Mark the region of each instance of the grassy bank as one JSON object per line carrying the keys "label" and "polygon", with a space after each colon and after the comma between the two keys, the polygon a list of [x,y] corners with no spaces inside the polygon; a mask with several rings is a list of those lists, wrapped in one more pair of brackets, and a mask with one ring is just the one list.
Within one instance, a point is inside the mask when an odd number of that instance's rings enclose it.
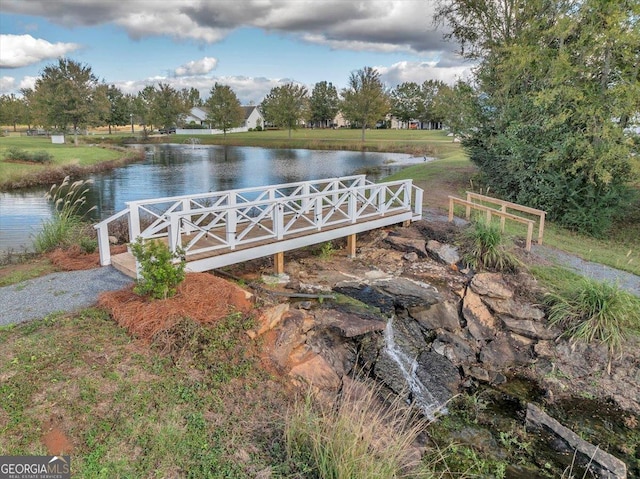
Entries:
{"label": "grassy bank", "polygon": [[[141,158],[140,152],[117,147],[83,146],[76,147],[71,144],[52,144],[50,139],[45,137],[11,137],[0,137],[0,190],[4,190],[41,185],[46,185],[61,181],[66,176],[78,177],[93,172],[111,169]],[[12,149],[18,149],[27,152],[44,152],[50,155],[52,162],[45,164],[10,161],[6,159],[7,152]]]}

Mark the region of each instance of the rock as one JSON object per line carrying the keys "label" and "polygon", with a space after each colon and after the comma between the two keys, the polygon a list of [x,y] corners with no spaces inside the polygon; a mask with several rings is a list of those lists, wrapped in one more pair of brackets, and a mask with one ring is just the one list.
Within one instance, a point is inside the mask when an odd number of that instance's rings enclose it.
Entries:
{"label": "rock", "polygon": [[515,333],[532,339],[545,340],[551,340],[557,338],[561,333],[561,331],[554,329],[549,329],[541,323],[530,320],[520,320],[507,316],[500,316],[501,321],[507,329]]}
{"label": "rock", "polygon": [[457,331],[461,329],[458,311],[458,302],[448,301],[444,301],[435,304],[427,308],[413,308],[409,310],[409,314],[425,328],[432,330],[442,328],[451,331]]}
{"label": "rock", "polygon": [[284,315],[289,309],[289,303],[281,303],[263,311],[257,322],[260,326],[257,331],[257,335],[261,335],[270,330],[274,328],[282,319]]}
{"label": "rock", "polygon": [[491,313],[478,294],[469,289],[466,294],[463,300],[463,316],[467,322],[467,327],[472,336],[479,341],[488,341],[495,337],[497,331],[498,323],[496,319]]}
{"label": "rock", "polygon": [[454,265],[458,263],[461,259],[456,248],[449,245],[441,243],[435,240],[429,240],[426,245],[426,249],[434,258],[442,263],[449,265]]}
{"label": "rock", "polygon": [[477,365],[463,365],[463,371],[466,376],[469,376],[483,382],[490,382],[491,377],[488,371],[482,367]]}
{"label": "rock", "polygon": [[276,274],[268,275],[264,274],[262,277],[263,282],[268,285],[285,285],[289,283],[290,279],[289,275],[285,274]]}
{"label": "rock", "polygon": [[461,378],[459,371],[447,358],[431,351],[423,352],[417,359],[418,367],[416,370],[416,374],[423,384],[427,386],[429,391],[438,402],[442,404],[447,402],[458,390]]}
{"label": "rock", "polygon": [[545,317],[544,311],[532,305],[516,301],[512,298],[504,299],[493,298],[489,296],[483,296],[483,301],[488,305],[491,310],[497,314],[505,315],[522,320],[532,320],[539,321]]}
{"label": "rock", "polygon": [[561,424],[532,403],[527,404],[526,423],[527,428],[538,429],[543,429],[553,434],[561,439],[573,450],[577,452],[576,458],[585,464],[589,463],[589,468],[598,477],[610,479],[626,479],[627,475],[627,467],[625,463],[608,453],[582,439],[574,432]]}
{"label": "rock", "polygon": [[108,238],[109,244],[113,245],[117,245],[118,244],[118,240],[116,236],[109,235]]}
{"label": "rock", "polygon": [[291,368],[289,375],[301,380],[321,390],[338,391],[341,385],[341,380],[337,374],[326,360],[321,355],[305,352],[310,357]]}
{"label": "rock", "polygon": [[365,304],[379,309],[382,314],[389,316],[395,314],[395,300],[393,296],[367,284],[351,281],[346,281],[337,284],[334,288],[334,291],[352,297]]}
{"label": "rock", "polygon": [[458,334],[454,334],[443,330],[439,330],[437,338],[432,342],[432,349],[439,354],[441,354],[448,358],[454,365],[469,364],[477,362],[477,357],[476,350]]}
{"label": "rock", "polygon": [[388,280],[376,280],[371,283],[374,287],[393,297],[395,306],[403,309],[407,309],[418,307],[428,307],[440,301],[440,297],[437,291],[433,286],[406,278],[399,277]]}
{"label": "rock", "polygon": [[513,292],[507,285],[501,273],[478,273],[473,278],[470,284],[471,289],[478,295],[502,299],[507,299],[513,297]]}
{"label": "rock", "polygon": [[532,355],[528,346],[524,346],[519,344],[507,337],[501,337],[493,340],[486,344],[480,351],[479,358],[483,364],[491,366],[495,369],[505,369],[515,365],[521,365],[529,363],[532,359]]}
{"label": "rock", "polygon": [[329,286],[310,284],[299,282],[297,288],[300,292],[310,294],[319,294],[330,293],[331,289]]}
{"label": "rock", "polygon": [[357,337],[375,331],[384,331],[387,323],[358,315],[332,309],[324,309],[316,311],[315,316],[319,325],[336,329],[340,336],[347,338]]}
{"label": "rock", "polygon": [[555,346],[553,341],[547,340],[543,340],[537,342],[534,346],[534,351],[537,356],[545,358],[551,358],[555,356]]}
{"label": "rock", "polygon": [[417,261],[419,258],[418,254],[414,252],[411,252],[404,255],[403,254],[403,259],[405,259],[407,261],[412,263]]}
{"label": "rock", "polygon": [[395,249],[407,253],[414,253],[421,257],[426,257],[425,241],[420,239],[407,238],[399,236],[390,235],[385,238],[385,242]]}
{"label": "rock", "polygon": [[303,332],[303,327],[305,315],[302,311],[296,310],[288,313],[282,322],[275,341],[271,356],[275,363],[282,368],[286,366],[292,350],[305,342],[306,336]]}

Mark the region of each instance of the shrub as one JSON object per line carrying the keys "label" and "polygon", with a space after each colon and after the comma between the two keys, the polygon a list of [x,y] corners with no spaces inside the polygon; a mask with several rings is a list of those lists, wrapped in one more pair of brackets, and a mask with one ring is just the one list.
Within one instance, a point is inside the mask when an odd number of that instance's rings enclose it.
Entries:
{"label": "shrub", "polygon": [[262,126],[258,125],[257,125],[254,130],[255,131],[263,131],[263,130]]}
{"label": "shrub", "polygon": [[11,161],[20,161],[44,164],[53,162],[53,156],[48,152],[43,150],[37,151],[27,151],[16,147],[12,147],[7,150],[5,155],[5,159]]}
{"label": "shrub", "polygon": [[515,256],[508,251],[504,243],[502,233],[498,225],[489,222],[485,219],[476,221],[465,233],[463,241],[467,244],[462,248],[468,250],[464,257],[466,263],[473,268],[478,270],[483,269],[490,269],[498,271],[516,271],[520,265],[520,263]]}
{"label": "shrub", "polygon": [[606,369],[610,374],[612,357],[621,350],[622,343],[632,335],[640,334],[640,299],[612,284],[605,282],[601,282],[588,278],[582,278],[574,284],[546,296],[545,301],[549,308],[549,321],[551,325],[557,325],[564,329],[564,335],[574,340],[582,340],[588,342],[600,342],[607,346],[609,354],[609,361]]}
{"label": "shrub", "polygon": [[179,259],[181,255],[172,253],[164,243],[156,240],[144,241],[139,237],[131,246],[131,250],[140,268],[140,276],[134,289],[135,293],[142,296],[148,295],[155,299],[165,299],[175,294],[177,285],[185,278],[185,263],[183,259],[175,264],[174,260]]}
{"label": "shrub", "polygon": [[54,211],[51,219],[44,222],[42,229],[34,238],[34,249],[39,253],[50,251],[58,247],[66,247],[81,241],[86,237],[83,231],[83,221],[86,215],[96,208],[94,207],[84,211],[88,189],[87,185],[91,184],[91,180],[77,181],[71,184],[68,175],[60,185],[53,185],[45,197],[54,203]]}

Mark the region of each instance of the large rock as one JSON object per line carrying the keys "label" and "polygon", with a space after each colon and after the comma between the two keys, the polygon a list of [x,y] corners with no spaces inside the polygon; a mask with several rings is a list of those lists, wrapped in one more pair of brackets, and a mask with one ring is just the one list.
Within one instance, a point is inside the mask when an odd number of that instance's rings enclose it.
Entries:
{"label": "large rock", "polygon": [[554,328],[552,329],[548,328],[543,324],[539,322],[531,320],[521,320],[506,316],[501,316],[500,318],[507,329],[515,333],[532,339],[541,340],[549,340],[556,339],[562,332]]}
{"label": "large rock", "polygon": [[508,286],[504,280],[503,276],[499,273],[478,273],[473,278],[470,284],[471,289],[478,295],[501,299],[507,299],[512,297],[514,293]]}
{"label": "large rock", "polygon": [[383,315],[388,316],[395,314],[395,298],[390,294],[386,293],[375,287],[367,284],[356,281],[345,281],[337,284],[334,288],[334,291],[351,297],[371,307],[378,308]]}
{"label": "large rock", "polygon": [[463,300],[463,316],[467,323],[467,327],[472,336],[479,341],[488,341],[494,338],[496,334],[498,326],[498,322],[483,301],[481,297],[469,288]]}
{"label": "large rock", "polygon": [[303,345],[292,358],[293,360],[298,359],[297,363],[290,370],[289,375],[310,385],[321,390],[330,391],[338,391],[341,385],[341,379],[328,362],[321,356],[312,352],[309,348]]}
{"label": "large rock", "polygon": [[488,365],[495,369],[503,370],[515,365],[521,365],[526,364],[532,361],[531,348],[507,336],[503,336],[495,339],[486,344],[481,350],[479,355],[480,361],[484,364]]}
{"label": "large rock", "polygon": [[347,338],[357,337],[375,331],[384,331],[387,322],[377,320],[370,317],[346,312],[333,309],[324,309],[316,311],[315,316],[319,326],[328,327],[336,330],[340,336]]}
{"label": "large rock", "polygon": [[428,388],[430,392],[437,401],[442,404],[447,402],[458,390],[461,378],[459,371],[447,358],[431,351],[426,351],[417,358],[418,366],[416,370],[416,375],[424,385]]}
{"label": "large rock", "polygon": [[533,404],[529,403],[527,407],[526,418],[526,424],[528,428],[537,429],[543,429],[551,433],[559,438],[563,441],[573,450],[577,451],[576,458],[583,464],[589,464],[588,468],[598,477],[609,479],[627,479],[627,468],[625,463],[610,454],[580,438],[576,433],[564,426]]}
{"label": "large rock", "polygon": [[450,245],[441,243],[435,240],[429,240],[426,245],[426,249],[430,254],[433,257],[440,262],[444,264],[450,265],[454,265],[458,263],[461,259],[459,254],[457,248]]}
{"label": "large rock", "polygon": [[441,300],[437,290],[433,286],[406,278],[398,277],[399,278],[374,280],[371,284],[374,287],[393,297],[396,308],[404,309],[414,311],[418,308],[427,308]]}
{"label": "large rock", "polygon": [[392,246],[393,248],[406,253],[415,253],[421,257],[426,257],[425,241],[418,239],[401,237],[401,236],[390,235],[385,238],[385,242]]}
{"label": "large rock", "polygon": [[517,301],[511,298],[505,299],[493,298],[489,296],[484,296],[483,300],[495,314],[507,315],[520,320],[533,320],[538,321],[544,318],[545,315],[543,311],[535,306]]}
{"label": "large rock", "polygon": [[446,357],[455,365],[469,364],[477,362],[477,349],[473,344],[461,337],[460,333],[456,334],[443,330],[439,330],[436,338],[431,345],[433,351]]}
{"label": "large rock", "polygon": [[451,331],[459,331],[461,328],[459,317],[459,302],[449,301],[444,301],[434,304],[427,308],[413,308],[409,310],[410,315],[422,326],[427,329],[432,330],[442,328]]}

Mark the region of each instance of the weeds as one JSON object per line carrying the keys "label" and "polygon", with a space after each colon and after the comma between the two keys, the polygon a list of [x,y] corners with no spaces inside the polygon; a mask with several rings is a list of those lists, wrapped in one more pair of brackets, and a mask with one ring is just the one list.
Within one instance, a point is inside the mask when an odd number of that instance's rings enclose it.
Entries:
{"label": "weeds", "polygon": [[82,240],[87,237],[83,230],[85,216],[96,208],[95,206],[85,211],[86,195],[89,190],[87,185],[91,184],[91,180],[78,181],[71,183],[68,175],[60,185],[53,185],[45,197],[54,203],[54,211],[51,219],[43,223],[42,230],[34,237],[34,249],[39,253],[50,251],[58,247],[67,247]]}
{"label": "weeds", "polygon": [[39,151],[27,151],[16,147],[12,147],[6,150],[5,159],[9,161],[21,161],[30,163],[47,164],[53,162],[53,156],[48,152],[43,150]]}
{"label": "weeds", "polygon": [[612,284],[598,281],[588,278],[580,278],[576,283],[547,295],[544,300],[549,307],[549,323],[564,328],[564,335],[574,340],[582,340],[588,342],[597,342],[607,345],[609,358],[606,372],[611,373],[611,364],[613,356],[621,350],[623,342],[633,335],[640,334],[640,299]]}
{"label": "weeds", "polygon": [[514,255],[508,251],[504,243],[502,234],[498,225],[493,224],[485,220],[478,220],[465,232],[464,241],[467,245],[465,249],[469,250],[464,258],[468,265],[477,270],[488,269],[499,271],[516,271],[521,264]]}

